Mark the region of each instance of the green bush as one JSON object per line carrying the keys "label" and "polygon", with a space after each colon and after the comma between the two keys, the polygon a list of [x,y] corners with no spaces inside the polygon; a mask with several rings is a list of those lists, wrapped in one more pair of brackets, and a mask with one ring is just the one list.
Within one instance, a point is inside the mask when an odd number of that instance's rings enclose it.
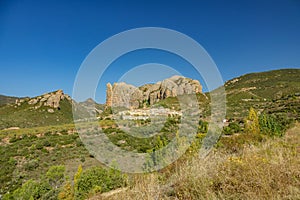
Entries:
{"label": "green bush", "polygon": [[57,166],[51,166],[47,172],[46,174],[46,178],[50,185],[54,188],[59,188],[62,184],[64,181],[65,174],[64,176],[65,170],[65,166],[59,165]]}
{"label": "green bush", "polygon": [[39,181],[31,180],[26,181],[21,187],[15,190],[11,193],[8,193],[2,197],[5,200],[31,200],[35,199],[48,200],[52,200],[57,199],[59,193],[63,184],[65,181],[65,167],[60,165],[58,166],[51,166],[44,177]]}
{"label": "green bush", "polygon": [[44,142],[40,140],[39,139],[36,143],[36,149],[41,150],[44,146]]}
{"label": "green bush", "polygon": [[208,129],[208,122],[202,121],[204,120],[199,120],[199,122],[198,131],[196,132],[201,133],[207,133]]}
{"label": "green bush", "polygon": [[121,173],[116,170],[108,170],[103,168],[97,167],[93,167],[83,172],[80,176],[77,182],[75,190],[75,195],[76,199],[85,199],[88,195],[90,193],[96,190],[99,192],[106,192],[111,190],[117,188],[124,186],[125,182],[125,178],[124,177]]}
{"label": "green bush", "polygon": [[259,121],[261,133],[266,134],[264,135],[275,136],[282,136],[284,131],[284,128],[277,119],[274,115],[269,115],[264,113],[259,116]]}
{"label": "green bush", "polygon": [[17,160],[12,157],[10,157],[8,163],[8,164],[13,166],[17,165]]}
{"label": "green bush", "polygon": [[39,164],[38,160],[34,159],[32,160],[31,160],[24,164],[24,167],[26,171],[32,171],[38,167],[39,165]]}
{"label": "green bush", "polygon": [[20,139],[15,136],[17,135],[15,135],[11,138],[10,138],[9,142],[12,143],[13,143],[19,140]]}
{"label": "green bush", "polygon": [[232,128],[231,130],[229,126],[225,126],[223,129],[223,134],[228,135],[232,135],[233,133]]}
{"label": "green bush", "polygon": [[51,144],[48,140],[44,140],[43,142],[43,146],[47,147],[51,146]]}
{"label": "green bush", "polygon": [[239,133],[241,130],[241,128],[239,124],[235,122],[230,122],[229,125],[223,128],[223,133],[226,135],[231,135],[235,133]]}
{"label": "green bush", "polygon": [[3,200],[25,200],[38,199],[42,196],[45,191],[44,189],[43,191],[43,185],[40,184],[40,183],[33,180],[28,180],[21,187],[17,189],[12,193],[8,193],[3,196]]}

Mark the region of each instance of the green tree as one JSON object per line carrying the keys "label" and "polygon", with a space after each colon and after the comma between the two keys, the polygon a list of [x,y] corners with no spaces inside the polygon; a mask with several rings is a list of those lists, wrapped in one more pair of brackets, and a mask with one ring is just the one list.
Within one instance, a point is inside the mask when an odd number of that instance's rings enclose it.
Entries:
{"label": "green tree", "polygon": [[276,118],[275,116],[271,115],[270,115],[263,113],[263,114],[259,116],[259,121],[261,133],[271,136],[282,136],[284,128],[282,126]]}

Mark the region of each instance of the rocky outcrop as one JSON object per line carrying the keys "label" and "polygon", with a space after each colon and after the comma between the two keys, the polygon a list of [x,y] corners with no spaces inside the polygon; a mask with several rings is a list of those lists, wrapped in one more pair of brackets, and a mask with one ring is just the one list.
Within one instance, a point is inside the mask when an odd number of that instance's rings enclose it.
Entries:
{"label": "rocky outcrop", "polygon": [[44,104],[44,106],[48,106],[54,108],[58,108],[59,106],[60,101],[64,99],[65,97],[65,96],[62,90],[59,90],[54,93],[45,95],[44,94],[44,99],[47,99]]}
{"label": "rocky outcrop", "polygon": [[106,86],[106,106],[111,107],[112,105],[112,96],[113,94],[112,89],[112,85],[109,83],[107,83]]}
{"label": "rocky outcrop", "polygon": [[54,109],[59,109],[61,100],[68,99],[66,100],[72,101],[71,97],[69,95],[63,94],[65,93],[61,90],[57,90],[57,91],[50,93],[45,94],[34,98],[28,98],[17,100],[15,101],[16,106],[20,106],[24,103],[26,102],[30,105],[34,107],[31,108],[37,109],[41,107],[41,106],[45,106],[50,107],[48,110],[49,113],[53,113],[54,111]]}
{"label": "rocky outcrop", "polygon": [[120,107],[130,107],[132,103],[134,104],[135,103],[131,101],[134,99],[132,98],[138,98],[134,95],[139,93],[136,93],[138,89],[135,86],[127,84],[123,82],[120,83],[114,83],[112,89],[112,106],[114,106],[116,105]]}
{"label": "rocky outcrop", "polygon": [[112,87],[110,83],[107,84],[106,97],[106,106],[118,107],[135,108],[139,107],[145,103],[151,105],[163,99],[170,97],[176,97],[180,95],[189,94],[202,93],[202,87],[199,81],[187,78],[180,76],[174,76],[157,83],[153,84],[147,84],[140,87],[136,87],[125,83],[114,83]]}

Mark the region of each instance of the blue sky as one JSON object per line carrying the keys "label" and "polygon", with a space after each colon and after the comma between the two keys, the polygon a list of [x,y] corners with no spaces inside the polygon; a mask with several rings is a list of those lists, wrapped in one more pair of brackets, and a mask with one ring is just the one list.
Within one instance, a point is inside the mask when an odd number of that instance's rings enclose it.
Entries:
{"label": "blue sky", "polygon": [[[229,1],[155,1],[75,1],[29,1],[0,0],[0,94],[15,96],[34,96],[62,88],[66,93],[71,94],[76,74],[82,62],[92,49],[106,39],[118,33],[129,29],[143,27],[162,27],[176,30],[185,34],[194,39],[204,47],[217,65],[224,81],[246,73],[264,71],[282,68],[300,68],[300,1],[296,0],[267,1],[261,0]],[[181,65],[185,63],[174,56],[157,51],[142,51],[124,56],[115,62],[111,69],[100,80],[96,97],[96,101],[103,102],[105,98],[105,83],[117,81],[123,76],[124,81],[124,70],[119,69],[122,65],[128,68],[147,63],[155,62],[170,65]],[[153,82],[165,76],[171,75],[175,72],[164,69],[160,73],[155,70],[147,72],[147,77],[153,77]],[[188,68],[181,73],[192,78],[201,78]],[[142,80],[150,81],[141,75],[139,80],[133,81],[133,83],[140,84]]]}

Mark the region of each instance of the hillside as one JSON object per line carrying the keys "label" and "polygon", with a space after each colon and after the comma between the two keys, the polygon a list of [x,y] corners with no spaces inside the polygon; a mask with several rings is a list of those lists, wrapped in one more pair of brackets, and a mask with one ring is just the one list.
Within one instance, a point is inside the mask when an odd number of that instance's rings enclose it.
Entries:
{"label": "hillside", "polygon": [[[163,172],[139,175],[134,178],[131,186],[110,192],[96,195],[89,199],[94,200],[98,199],[109,200],[130,199],[134,200],[143,199],[181,200],[216,199],[245,199],[249,200],[256,199],[299,199],[300,195],[299,187],[300,179],[300,152],[299,148],[300,136],[299,138],[300,125],[296,123],[296,126],[288,130],[285,137],[272,139],[253,145],[252,140],[250,145],[245,145],[239,149],[234,154],[221,150],[225,147],[217,148],[204,160],[197,156],[187,162],[182,162],[177,163],[176,168],[173,172],[169,172],[168,169]],[[230,138],[226,138],[232,142],[237,142]],[[220,144],[224,142],[221,138]],[[231,147],[229,143],[225,146]]]}
{"label": "hillside", "polygon": [[19,99],[17,97],[13,97],[2,95],[0,95],[0,106],[3,105],[11,103],[13,103],[17,100],[15,99]]}
{"label": "hillside", "polygon": [[225,83],[225,87],[227,98],[227,118],[241,118],[245,117],[250,107],[253,107],[260,111],[282,112],[299,113],[300,96],[300,69],[281,69],[283,70],[278,70],[256,73],[247,74],[230,80]]}
{"label": "hillside", "polygon": [[[0,195],[5,199],[87,199],[94,196],[95,199],[284,199],[299,199],[300,168],[299,157],[300,104],[299,87],[300,70],[287,69],[246,75],[227,81],[225,87],[227,95],[227,121],[222,136],[205,159],[199,158],[199,150],[205,143],[205,139],[209,140],[208,124],[210,113],[210,94],[196,93],[201,111],[196,135],[191,144],[179,159],[155,173],[146,173],[152,168],[164,162],[167,152],[163,151],[157,152],[174,140],[181,144],[186,140],[186,136],[177,134],[179,129],[190,131],[189,127],[181,125],[180,105],[176,97],[163,98],[151,105],[145,105],[141,108],[133,110],[119,110],[123,115],[113,119],[116,108],[110,109],[88,98],[85,102],[77,103],[60,90],[31,98],[18,99],[11,103],[0,107],[0,165],[5,167],[0,168]],[[97,140],[99,133],[97,125],[114,146],[110,150],[120,149],[131,152],[146,153],[147,159],[143,168],[145,173],[139,174],[124,173],[103,167],[103,163],[108,164],[109,160],[99,163],[96,150],[103,152],[105,145],[100,145]],[[87,116],[91,113],[100,114],[99,121],[83,121],[77,131],[72,121],[72,105],[76,105],[78,109],[82,109],[82,115]],[[152,111],[168,111],[163,115],[150,118],[144,113]],[[92,145],[96,149],[88,149],[86,144]],[[115,167],[120,169],[121,165]]]}
{"label": "hillside", "polygon": [[61,124],[72,123],[72,109],[71,98],[63,93],[63,91],[59,90],[54,92],[31,98],[16,99],[13,103],[0,107],[0,129],[12,127],[17,127],[24,128],[41,126]]}

